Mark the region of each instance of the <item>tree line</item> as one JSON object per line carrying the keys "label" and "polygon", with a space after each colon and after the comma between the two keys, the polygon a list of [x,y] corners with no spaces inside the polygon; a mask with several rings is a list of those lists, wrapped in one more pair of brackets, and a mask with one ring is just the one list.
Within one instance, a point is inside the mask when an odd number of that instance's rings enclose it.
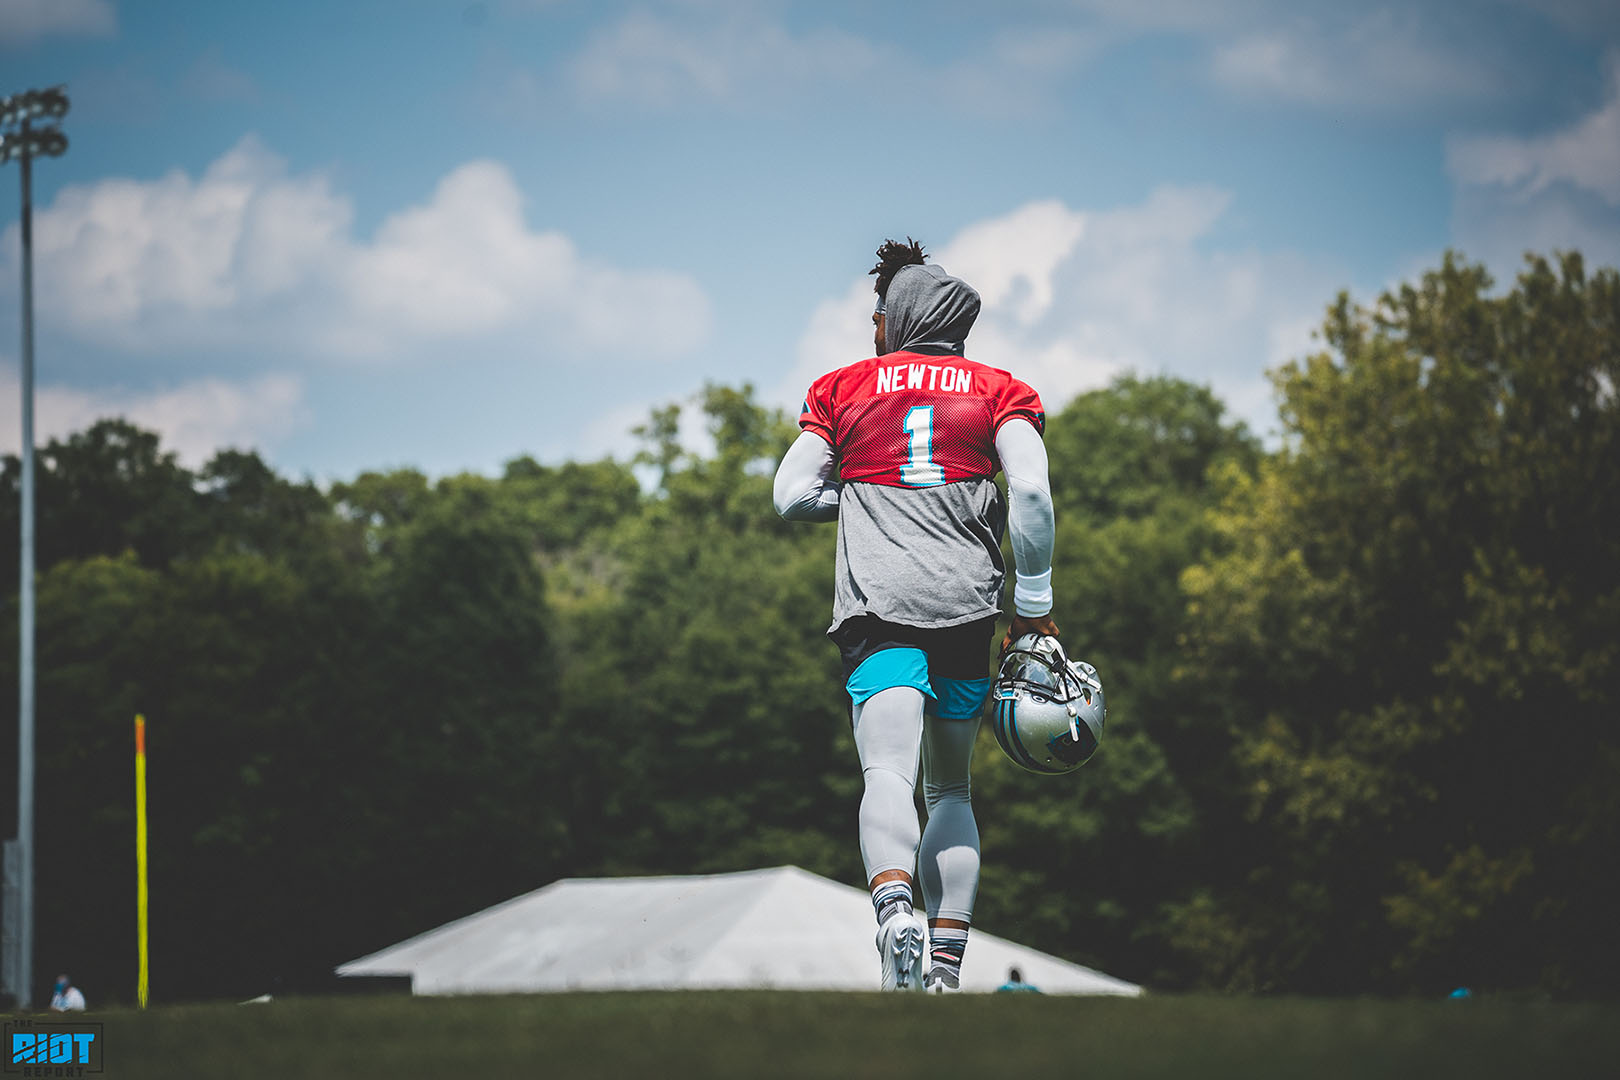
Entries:
{"label": "tree line", "polygon": [[[1055,615],[1071,653],[1097,664],[1110,694],[1109,730],[1095,760],[1068,778],[1026,776],[983,733],[973,772],[985,862],[977,925],[1160,989],[1433,994],[1455,986],[1568,995],[1613,994],[1620,958],[1607,907],[1620,831],[1620,406],[1620,275],[1568,256],[1532,260],[1508,290],[1456,257],[1364,306],[1341,295],[1326,312],[1319,351],[1274,370],[1282,439],[1268,448],[1205,387],[1169,377],[1126,376],[1053,410],[1046,433],[1057,522]],[[835,649],[826,642],[835,531],[782,523],[771,510],[770,471],[797,429],[742,388],[708,386],[700,398],[714,450],[695,455],[677,440],[678,406],[653,411],[634,460],[544,464],[519,456],[498,476],[371,473],[325,487],[279,475],[255,454],[228,450],[189,470],[150,432],[110,419],[39,452],[37,975],[68,969],[97,1001],[129,1000],[134,988],[133,715],[149,717],[153,996],[169,1000],[316,987],[335,964],[564,876],[716,872],[790,863],[860,885],[855,823],[860,781]],[[16,566],[19,465],[6,460],[0,504],[0,565]],[[0,829],[15,834],[15,709],[0,730]],[[0,685],[16,686],[16,592],[0,633]]]}

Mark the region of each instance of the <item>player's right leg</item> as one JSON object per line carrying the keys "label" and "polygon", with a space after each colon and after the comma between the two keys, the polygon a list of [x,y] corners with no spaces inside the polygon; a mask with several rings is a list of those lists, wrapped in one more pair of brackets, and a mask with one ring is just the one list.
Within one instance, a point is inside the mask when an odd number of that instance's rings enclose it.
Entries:
{"label": "player's right leg", "polygon": [[860,845],[879,925],[877,944],[882,964],[882,990],[922,990],[924,974],[925,928],[914,911],[911,879],[920,833],[913,797],[918,765],[924,695],[912,686],[895,686],[881,690],[854,707],[854,733],[863,771],[864,789],[859,815]]}
{"label": "player's right leg", "polygon": [[925,973],[926,930],[913,908],[912,878],[920,832],[913,796],[918,772],[925,696],[927,662],[919,649],[891,648],[874,653],[852,673],[847,685],[853,702],[854,737],[863,770],[864,790],[858,819],[861,851],[879,925],[877,943],[882,963],[883,990],[921,990]]}
{"label": "player's right leg", "polygon": [[883,989],[921,990],[925,972],[926,926],[913,909],[912,877],[920,834],[913,796],[919,764],[924,702],[935,695],[928,678],[929,658],[918,642],[919,631],[865,614],[845,619],[829,635],[840,650],[853,710],[855,740],[862,764],[864,787],[860,816],[861,851],[879,923],[878,948],[883,962]]}
{"label": "player's right leg", "polygon": [[[854,736],[863,772],[864,790],[859,813],[860,844],[868,881],[893,872],[903,873],[907,884],[914,866],[920,831],[913,796],[917,775],[923,720],[923,694],[909,685],[885,688],[854,707]],[[879,909],[879,920],[889,912]]]}

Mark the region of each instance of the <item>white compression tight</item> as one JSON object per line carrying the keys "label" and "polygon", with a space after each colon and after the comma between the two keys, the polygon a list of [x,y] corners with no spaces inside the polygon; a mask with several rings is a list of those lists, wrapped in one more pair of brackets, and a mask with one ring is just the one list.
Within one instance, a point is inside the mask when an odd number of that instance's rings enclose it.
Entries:
{"label": "white compression tight", "polygon": [[[892,687],[874,695],[853,709],[854,735],[866,783],[859,816],[860,841],[867,881],[889,869],[912,873],[920,855],[919,877],[928,917],[971,921],[980,870],[979,836],[970,802],[969,769],[979,720],[949,720],[923,715],[924,695],[913,687]],[[920,831],[913,796],[920,762],[923,773],[928,827]]]}

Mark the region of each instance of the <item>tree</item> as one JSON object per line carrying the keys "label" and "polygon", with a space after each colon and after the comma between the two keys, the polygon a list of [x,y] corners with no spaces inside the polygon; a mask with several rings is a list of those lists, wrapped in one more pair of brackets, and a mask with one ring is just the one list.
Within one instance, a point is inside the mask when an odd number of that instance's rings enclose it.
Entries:
{"label": "tree", "polygon": [[1235,872],[1201,900],[1206,923],[1226,925],[1238,955],[1208,959],[1240,984],[1318,989],[1435,989],[1451,983],[1589,991],[1613,985],[1616,956],[1593,896],[1592,867],[1610,859],[1617,835],[1617,745],[1611,721],[1620,683],[1613,629],[1620,606],[1620,453],[1614,385],[1620,374],[1620,279],[1612,269],[1588,275],[1576,254],[1552,264],[1532,258],[1512,290],[1494,297],[1486,271],[1448,256],[1440,268],[1361,309],[1341,295],[1324,324],[1325,350],[1275,373],[1288,441],[1254,480],[1232,474],[1216,524],[1225,552],[1185,573],[1192,614],[1181,681],[1189,718],[1224,737],[1248,833],[1228,849]]}
{"label": "tree", "polygon": [[[36,564],[42,571],[63,560],[134,551],[144,566],[159,567],[208,543],[208,530],[201,495],[194,489],[194,479],[171,452],[161,451],[158,437],[119,419],[108,419],[64,440],[51,440],[38,451],[36,481]],[[18,565],[20,459],[7,455],[1,480],[7,496],[0,505],[0,557],[8,567]]]}
{"label": "tree", "polygon": [[536,886],[553,877],[566,847],[570,816],[548,785],[573,766],[551,750],[556,731],[557,670],[542,576],[522,524],[499,497],[495,483],[477,478],[449,478],[416,499],[412,510],[380,533],[379,553],[367,573],[377,619],[359,675],[372,690],[361,714],[346,719],[341,745],[357,782],[344,785],[344,819],[355,826],[346,843],[360,882],[354,901],[372,911],[371,928],[378,945]]}

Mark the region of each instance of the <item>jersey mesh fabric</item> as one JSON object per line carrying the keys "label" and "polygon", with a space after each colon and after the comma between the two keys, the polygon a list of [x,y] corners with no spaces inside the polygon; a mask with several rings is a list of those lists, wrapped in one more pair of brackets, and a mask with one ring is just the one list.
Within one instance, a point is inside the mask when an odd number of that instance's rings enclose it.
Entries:
{"label": "jersey mesh fabric", "polygon": [[813,383],[800,414],[800,426],[824,437],[837,449],[841,480],[908,488],[932,486],[968,479],[993,477],[1000,468],[994,450],[994,435],[1004,422],[1019,416],[1043,431],[1044,413],[1036,391],[1008,373],[961,357],[902,352],[872,358],[829,373]]}

